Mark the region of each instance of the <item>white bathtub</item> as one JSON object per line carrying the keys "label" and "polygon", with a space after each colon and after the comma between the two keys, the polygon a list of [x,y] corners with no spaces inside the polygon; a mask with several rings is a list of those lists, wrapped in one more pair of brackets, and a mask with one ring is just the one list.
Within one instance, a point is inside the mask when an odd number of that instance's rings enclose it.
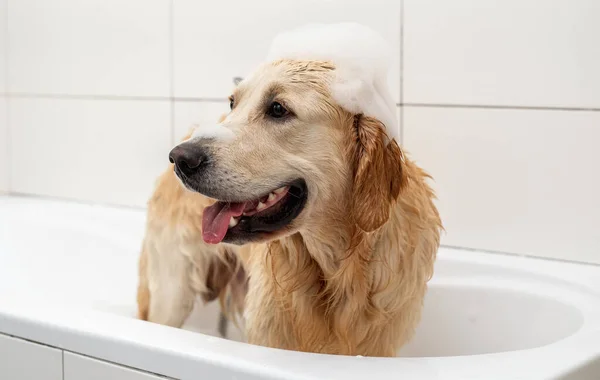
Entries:
{"label": "white bathtub", "polygon": [[16,197],[0,197],[0,365],[0,379],[153,379],[165,376],[177,379],[455,379],[600,379],[600,312],[600,267],[527,258],[441,248],[426,302],[423,319],[413,340],[399,352],[399,358],[372,358],[319,355],[271,349],[216,337],[216,324],[216,307],[197,308],[182,331],[134,319],[138,252],[143,232],[145,215],[143,211]]}

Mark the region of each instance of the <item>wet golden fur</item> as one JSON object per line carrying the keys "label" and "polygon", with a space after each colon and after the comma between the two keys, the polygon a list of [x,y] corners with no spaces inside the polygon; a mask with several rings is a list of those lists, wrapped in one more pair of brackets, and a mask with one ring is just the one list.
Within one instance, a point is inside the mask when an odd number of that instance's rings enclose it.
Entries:
{"label": "wet golden fur", "polygon": [[[186,315],[190,306],[179,297],[169,300],[157,296],[158,319],[153,314],[153,293],[185,292],[205,292],[207,265],[215,257],[235,253],[250,278],[244,305],[245,330],[249,343],[272,347],[322,353],[373,356],[394,356],[399,347],[410,338],[419,320],[427,282],[432,274],[441,225],[426,174],[405,155],[395,141],[388,142],[384,126],[374,118],[351,114],[335,104],[328,91],[328,83],[335,68],[330,63],[309,61],[280,61],[264,65],[234,93],[235,108],[221,123],[236,132],[236,141],[227,144],[217,142],[213,150],[221,166],[230,170],[214,173],[227,181],[227,173],[233,171],[236,176],[226,183],[249,193],[249,199],[276,185],[278,180],[299,176],[306,178],[309,196],[305,209],[287,229],[260,242],[233,249],[227,245],[208,246],[202,240],[200,229],[202,209],[212,201],[183,189],[171,169],[162,176],[149,206],[148,232],[140,261],[141,277],[138,301],[142,318],[179,326],[182,315]],[[284,124],[275,125],[261,116],[265,97],[278,99],[294,111],[294,118]],[[159,275],[152,269],[152,258],[164,266],[184,266],[183,275],[163,270]]]}
{"label": "wet golden fur", "polygon": [[[216,246],[205,244],[201,234],[202,211],[207,206],[214,202],[199,194],[185,190],[174,175],[172,165],[159,177],[155,191],[148,203],[148,219],[139,262],[139,280],[137,300],[138,318],[179,328],[191,312],[197,295],[206,303],[218,299],[225,313],[233,317],[242,311],[244,297],[247,290],[246,277],[243,267],[234,251],[235,247]],[[231,304],[227,309],[225,303],[227,296],[231,296]]]}

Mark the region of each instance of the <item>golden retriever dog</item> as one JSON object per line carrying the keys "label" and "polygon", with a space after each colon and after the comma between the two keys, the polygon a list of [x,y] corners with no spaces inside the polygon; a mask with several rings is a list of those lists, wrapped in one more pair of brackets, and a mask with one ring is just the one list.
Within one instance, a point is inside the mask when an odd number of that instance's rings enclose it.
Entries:
{"label": "golden retriever dog", "polygon": [[[406,157],[394,140],[388,142],[385,127],[375,118],[347,112],[334,102],[328,91],[328,81],[336,67],[327,62],[282,60],[263,65],[256,74],[241,83],[231,98],[232,112],[213,131],[193,137],[174,148],[170,155],[175,172],[189,192],[176,181],[172,172],[165,173],[149,206],[148,237],[142,254],[139,304],[141,318],[176,326],[180,325],[191,309],[194,292],[213,298],[229,284],[237,266],[235,256],[240,258],[250,278],[243,308],[248,343],[293,350],[348,355],[392,356],[411,335],[419,319],[427,281],[431,276],[441,225],[425,173]],[[229,247],[233,244],[246,245],[237,252]],[[213,203],[197,193],[218,200]]]}
{"label": "golden retriever dog", "polygon": [[230,99],[231,112],[212,127],[200,128],[170,152],[171,169],[164,174],[149,205],[148,231],[140,260],[140,285],[138,301],[141,318],[178,327],[190,311],[194,293],[208,300],[221,297],[223,293],[236,294],[236,310],[243,309],[245,334],[249,343],[270,347],[318,353],[391,357],[411,337],[419,320],[427,284],[432,274],[442,226],[426,173],[410,160],[390,135],[381,119],[343,107],[331,91],[338,69],[335,62],[326,60],[286,58],[268,61],[237,86]]}

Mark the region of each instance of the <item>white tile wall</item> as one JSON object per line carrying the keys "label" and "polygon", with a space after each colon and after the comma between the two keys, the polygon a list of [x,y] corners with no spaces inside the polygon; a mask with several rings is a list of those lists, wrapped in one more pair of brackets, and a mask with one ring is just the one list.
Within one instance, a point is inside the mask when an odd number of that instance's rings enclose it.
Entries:
{"label": "white tile wall", "polygon": [[7,40],[6,41],[7,21],[7,0],[0,0],[0,95],[6,92],[6,72],[7,68],[6,61],[7,57],[6,56],[7,50],[6,46]]}
{"label": "white tile wall", "polygon": [[170,96],[169,71],[169,0],[65,0],[57,1],[35,0],[8,0],[9,58],[9,91],[22,93],[147,96]]}
{"label": "white tile wall", "polygon": [[443,242],[451,245],[600,263],[600,196],[600,151],[597,147],[600,136],[600,112],[581,112],[410,107],[404,107],[404,136],[405,146],[415,159],[433,175],[439,198],[439,205],[447,232]]}
{"label": "white tile wall", "polygon": [[264,60],[271,40],[278,32],[308,23],[355,21],[368,25],[382,34],[389,42],[394,50],[394,58],[393,67],[397,68],[390,79],[390,84],[395,91],[393,96],[399,102],[400,32],[400,0],[372,0],[367,3],[363,0],[253,0],[238,0],[205,2],[194,0],[176,0],[174,4],[174,87],[175,95],[179,97],[214,98],[226,97],[232,89],[231,78],[235,76],[245,76]]}
{"label": "white tile wall", "polygon": [[201,126],[214,125],[219,120],[220,116],[229,112],[229,102],[209,102],[179,101],[174,103],[174,132],[175,144],[182,139],[196,126]]}
{"label": "white tile wall", "polygon": [[6,98],[0,95],[0,195],[9,191],[9,154],[8,135]]}
{"label": "white tile wall", "polygon": [[[600,29],[600,2],[593,0],[566,1],[554,0],[405,0],[401,17],[401,0],[280,0],[233,0],[228,2],[187,0],[0,0],[0,94],[5,82],[11,92],[7,108],[0,97],[0,190],[143,207],[156,177],[167,164],[167,154],[174,140],[179,141],[193,124],[211,125],[229,108],[225,98],[233,88],[232,77],[247,75],[264,57],[271,39],[277,32],[309,22],[359,21],[374,28],[390,41],[395,59],[390,80],[396,100],[409,106],[398,110],[404,129],[404,145],[424,167],[434,173],[447,232],[445,244],[579,260],[600,262],[600,221],[593,211],[598,208],[600,154],[593,151],[600,134]],[[595,108],[596,112],[519,109],[528,108]],[[460,107],[409,107],[413,104],[456,105]]]}
{"label": "white tile wall", "polygon": [[404,103],[534,106],[600,108],[600,2],[596,0],[567,1],[563,0],[404,0]]}
{"label": "white tile wall", "polygon": [[8,192],[9,188],[8,179],[8,163],[9,159],[8,154],[8,133],[6,109],[6,99],[4,95],[6,91],[6,34],[6,22],[7,18],[6,7],[6,0],[0,0],[0,194]]}
{"label": "white tile wall", "polygon": [[155,179],[168,164],[168,152],[171,147],[170,110],[168,102],[153,101],[98,100],[30,99],[14,99],[9,100],[12,151],[11,170],[12,192],[38,194],[82,200],[126,205],[143,206],[150,195]]}
{"label": "white tile wall", "polygon": [[57,349],[29,342],[19,339],[0,334],[0,378],[8,380],[29,380],[33,379],[48,380],[62,380],[62,351]]}
{"label": "white tile wall", "polygon": [[62,380],[128,380],[168,380],[169,378],[163,377],[106,362],[68,352],[64,352],[64,375]]}

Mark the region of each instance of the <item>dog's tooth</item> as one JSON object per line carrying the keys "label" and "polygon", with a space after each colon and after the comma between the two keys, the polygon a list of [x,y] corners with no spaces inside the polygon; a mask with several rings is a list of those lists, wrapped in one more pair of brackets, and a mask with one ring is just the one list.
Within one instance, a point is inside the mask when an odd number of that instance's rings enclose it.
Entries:
{"label": "dog's tooth", "polygon": [[273,193],[269,193],[269,195],[267,199],[268,202],[273,201],[275,199],[276,195]]}
{"label": "dog's tooth", "polygon": [[274,189],[274,193],[278,194],[282,193],[285,189],[285,187],[281,187],[279,188],[275,190]]}
{"label": "dog's tooth", "polygon": [[260,211],[261,210],[265,208],[267,206],[263,203],[261,202],[260,201],[256,207],[256,210]]}
{"label": "dog's tooth", "polygon": [[229,225],[230,229],[231,227],[235,227],[238,223],[238,219],[234,217],[231,217],[230,220]]}

